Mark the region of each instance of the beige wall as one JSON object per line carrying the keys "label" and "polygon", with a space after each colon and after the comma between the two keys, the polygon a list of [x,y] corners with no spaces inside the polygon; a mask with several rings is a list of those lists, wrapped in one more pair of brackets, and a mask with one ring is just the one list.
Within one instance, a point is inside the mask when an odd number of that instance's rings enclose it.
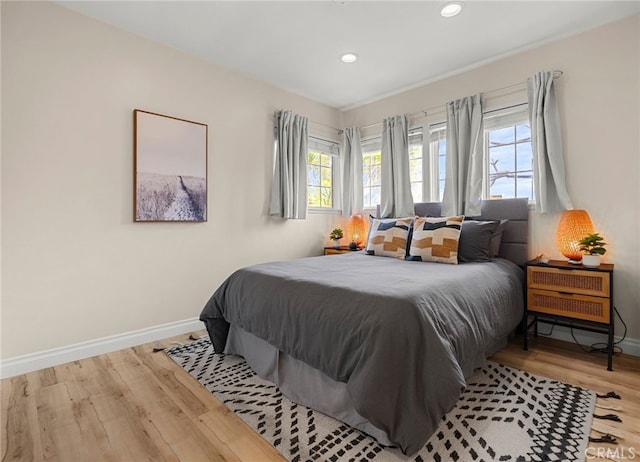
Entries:
{"label": "beige wall", "polygon": [[[2,319],[2,359],[196,317],[214,288],[236,268],[255,262],[320,254],[336,216],[312,214],[308,220],[281,221],[267,218],[272,162],[272,113],[278,109],[292,109],[319,123],[338,126],[338,111],[106,25],[51,3],[2,2]],[[138,108],[209,124],[208,223],[132,223],[133,108]]]}
{"label": "beige wall", "polygon": [[[361,126],[377,122],[388,116],[431,109],[433,119],[443,118],[440,107],[448,101],[480,92],[487,92],[487,102],[493,107],[527,100],[524,85],[514,85],[541,70],[561,70],[565,73],[556,82],[563,128],[568,188],[576,208],[586,209],[590,214],[596,228],[610,244],[604,260],[615,264],[615,304],[630,329],[628,335],[637,346],[640,338],[640,75],[640,15],[527,51],[464,73],[351,110],[343,114],[342,126]],[[542,215],[531,212],[531,256],[543,253],[556,258],[561,258],[555,244],[555,232],[559,214]],[[621,324],[617,322],[617,334],[623,334]]]}

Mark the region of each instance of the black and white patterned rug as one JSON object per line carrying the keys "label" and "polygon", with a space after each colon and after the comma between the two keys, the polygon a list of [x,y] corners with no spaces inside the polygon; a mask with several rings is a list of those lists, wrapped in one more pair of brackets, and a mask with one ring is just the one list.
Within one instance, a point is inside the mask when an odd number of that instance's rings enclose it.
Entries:
{"label": "black and white patterned rug", "polygon": [[584,460],[595,401],[594,392],[489,362],[470,378],[466,389],[453,410],[447,414],[424,448],[410,459],[397,449],[384,447],[367,435],[321,413],[293,403],[281,394],[277,386],[258,377],[242,358],[231,355],[215,354],[208,337],[191,343],[166,349],[166,353],[254,429],[290,461],[489,461],[561,461]]}

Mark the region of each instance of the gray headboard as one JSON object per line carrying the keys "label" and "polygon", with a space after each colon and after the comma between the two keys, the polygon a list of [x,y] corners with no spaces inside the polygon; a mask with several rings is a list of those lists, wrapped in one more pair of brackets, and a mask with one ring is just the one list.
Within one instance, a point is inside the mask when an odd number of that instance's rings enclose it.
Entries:
{"label": "gray headboard", "polygon": [[[522,265],[529,259],[528,248],[528,219],[529,215],[528,200],[524,198],[489,200],[482,201],[480,217],[464,217],[482,220],[491,220],[508,219],[502,240],[499,256],[510,260],[518,265]],[[415,213],[419,216],[430,216],[437,217],[441,216],[441,203],[437,202],[415,203]]]}

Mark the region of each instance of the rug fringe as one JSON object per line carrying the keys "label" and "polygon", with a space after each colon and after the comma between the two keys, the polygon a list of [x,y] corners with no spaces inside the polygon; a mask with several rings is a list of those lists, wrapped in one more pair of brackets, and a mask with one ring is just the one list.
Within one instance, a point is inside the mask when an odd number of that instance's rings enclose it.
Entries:
{"label": "rug fringe", "polygon": [[598,419],[607,420],[618,422],[622,422],[622,420],[618,415],[614,414],[610,414],[600,415],[594,414],[593,417]]}
{"label": "rug fringe", "polygon": [[601,409],[619,411],[623,411],[623,407],[622,406],[614,405],[608,405],[597,403],[595,405],[596,407]]}
{"label": "rug fringe", "polygon": [[591,436],[588,438],[589,442],[596,443],[605,443],[617,445],[619,443],[618,442],[614,437],[607,433],[602,436],[598,438],[591,437]]}

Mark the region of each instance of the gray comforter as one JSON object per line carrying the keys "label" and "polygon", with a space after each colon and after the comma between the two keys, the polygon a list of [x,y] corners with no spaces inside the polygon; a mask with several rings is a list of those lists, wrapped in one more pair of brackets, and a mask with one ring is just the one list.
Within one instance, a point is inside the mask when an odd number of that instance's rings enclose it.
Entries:
{"label": "gray comforter", "polygon": [[236,271],[216,290],[199,317],[206,325],[216,351],[223,351],[229,324],[234,324],[328,375],[332,379],[346,383],[356,411],[386,433],[407,455],[419,451],[436,428],[440,420],[455,404],[471,372],[484,362],[486,352],[511,331],[521,319],[523,310],[522,270],[511,262],[501,259],[491,262],[454,265],[405,261],[353,252],[349,254],[261,264]]}

